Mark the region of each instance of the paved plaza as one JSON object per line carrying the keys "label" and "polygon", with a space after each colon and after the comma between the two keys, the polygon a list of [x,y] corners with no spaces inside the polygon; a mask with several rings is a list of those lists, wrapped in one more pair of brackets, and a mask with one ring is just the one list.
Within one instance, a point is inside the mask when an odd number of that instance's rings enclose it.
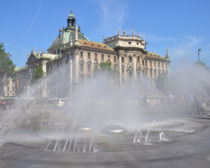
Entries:
{"label": "paved plaza", "polygon": [[[95,149],[85,152],[81,150],[77,147],[76,152],[61,150],[46,150],[46,146],[50,143],[46,140],[37,141],[38,137],[34,138],[35,140],[21,141],[21,135],[18,141],[14,142],[3,143],[0,148],[0,167],[3,168],[67,168],[71,167],[80,168],[84,167],[97,168],[103,168],[107,167],[114,168],[141,167],[145,168],[174,167],[190,167],[195,168],[199,167],[204,168],[209,168],[210,162],[210,123],[208,119],[192,118],[176,119],[173,125],[172,123],[167,129],[172,131],[165,131],[167,137],[170,141],[161,142],[157,141],[151,142],[151,144],[140,143],[134,142],[134,132],[128,132],[117,135],[109,134],[105,136],[101,134],[97,136],[95,143]],[[149,138],[152,139],[152,134],[156,136],[155,131],[151,129]],[[7,112],[2,110],[1,109],[1,113]]]}

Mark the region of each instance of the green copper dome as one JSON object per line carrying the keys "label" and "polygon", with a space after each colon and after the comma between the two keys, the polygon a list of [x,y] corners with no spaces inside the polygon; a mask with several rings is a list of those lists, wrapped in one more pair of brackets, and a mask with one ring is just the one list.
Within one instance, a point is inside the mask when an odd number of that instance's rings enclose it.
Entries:
{"label": "green copper dome", "polygon": [[[57,38],[54,41],[48,50],[51,50],[56,49],[61,47],[65,44],[70,43],[72,40],[72,43],[75,39],[76,25],[76,20],[72,12],[73,11],[71,11],[67,19],[67,27],[62,29],[63,30],[59,30],[59,34]],[[78,31],[77,29],[78,35],[78,40],[88,40],[88,39],[84,34],[80,32],[80,28]]]}
{"label": "green copper dome", "polygon": [[[72,43],[75,39],[75,30],[72,30],[67,28],[61,33],[63,34],[58,35],[58,36],[54,42],[52,44],[48,50],[61,47],[62,46],[65,44],[70,43],[72,40]],[[88,40],[88,38],[82,33],[78,31],[78,39],[81,40]]]}

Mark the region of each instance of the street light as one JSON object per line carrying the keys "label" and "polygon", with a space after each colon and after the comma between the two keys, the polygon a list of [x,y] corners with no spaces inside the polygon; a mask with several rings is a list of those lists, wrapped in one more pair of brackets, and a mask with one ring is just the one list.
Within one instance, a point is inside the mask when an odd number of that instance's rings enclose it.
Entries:
{"label": "street light", "polygon": [[198,51],[198,61],[200,61],[200,52],[203,50],[199,48]]}
{"label": "street light", "polygon": [[145,42],[145,49],[146,51],[146,47],[148,43],[149,42]]}

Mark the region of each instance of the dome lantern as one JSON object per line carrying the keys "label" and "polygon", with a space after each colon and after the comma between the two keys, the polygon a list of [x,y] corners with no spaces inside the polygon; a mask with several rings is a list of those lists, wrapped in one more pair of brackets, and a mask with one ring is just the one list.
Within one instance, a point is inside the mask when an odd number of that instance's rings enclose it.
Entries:
{"label": "dome lantern", "polygon": [[68,28],[70,28],[75,27],[76,23],[76,20],[74,14],[72,13],[72,9],[67,19]]}

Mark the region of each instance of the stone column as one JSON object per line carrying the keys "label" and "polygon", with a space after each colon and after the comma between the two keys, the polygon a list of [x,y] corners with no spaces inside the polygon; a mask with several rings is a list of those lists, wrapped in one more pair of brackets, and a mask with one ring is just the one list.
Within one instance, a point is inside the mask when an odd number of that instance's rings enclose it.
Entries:
{"label": "stone column", "polygon": [[76,82],[76,84],[79,80],[79,54],[76,50],[74,56],[74,64],[73,62],[74,66],[74,82]]}
{"label": "stone column", "polygon": [[137,57],[135,56],[137,55],[133,56],[133,72],[134,70],[133,75],[134,80],[136,80],[136,71],[137,59],[136,61]]}
{"label": "stone column", "polygon": [[124,69],[124,79],[127,80],[128,78],[128,73],[127,69],[128,67],[128,63],[127,58],[129,57],[125,56],[124,57],[124,66],[125,64]]}
{"label": "stone column", "polygon": [[69,63],[69,96],[72,92],[73,82],[73,63],[72,58],[70,58]]}
{"label": "stone column", "polygon": [[69,64],[70,78],[70,84],[72,84],[73,80],[73,63],[72,59],[70,59]]}
{"label": "stone column", "polygon": [[[83,55],[84,64],[83,65],[85,66],[83,67],[84,68],[84,82],[87,79],[87,73],[88,73],[87,62],[88,62],[88,59],[87,59],[88,58],[88,55],[86,56],[86,54],[85,54],[86,52],[83,52],[84,54]],[[87,54],[88,54],[88,53]]]}
{"label": "stone column", "polygon": [[44,61],[42,61],[41,65],[42,63],[42,69],[44,73],[44,78],[42,82],[42,92],[41,90],[42,94],[41,92],[42,96],[43,97],[47,97],[47,86],[46,79],[45,79],[47,76],[47,64],[46,66],[47,62],[45,59]]}
{"label": "stone column", "polygon": [[121,59],[121,55],[119,53],[119,65],[118,63],[119,71],[119,82],[121,85],[122,80],[121,82],[122,76],[122,72]]}
{"label": "stone column", "polygon": [[143,69],[142,62],[142,58],[140,56],[140,63],[139,61],[140,65],[140,69],[141,67],[140,74],[140,80],[142,80],[143,76],[143,71],[142,73]]}

